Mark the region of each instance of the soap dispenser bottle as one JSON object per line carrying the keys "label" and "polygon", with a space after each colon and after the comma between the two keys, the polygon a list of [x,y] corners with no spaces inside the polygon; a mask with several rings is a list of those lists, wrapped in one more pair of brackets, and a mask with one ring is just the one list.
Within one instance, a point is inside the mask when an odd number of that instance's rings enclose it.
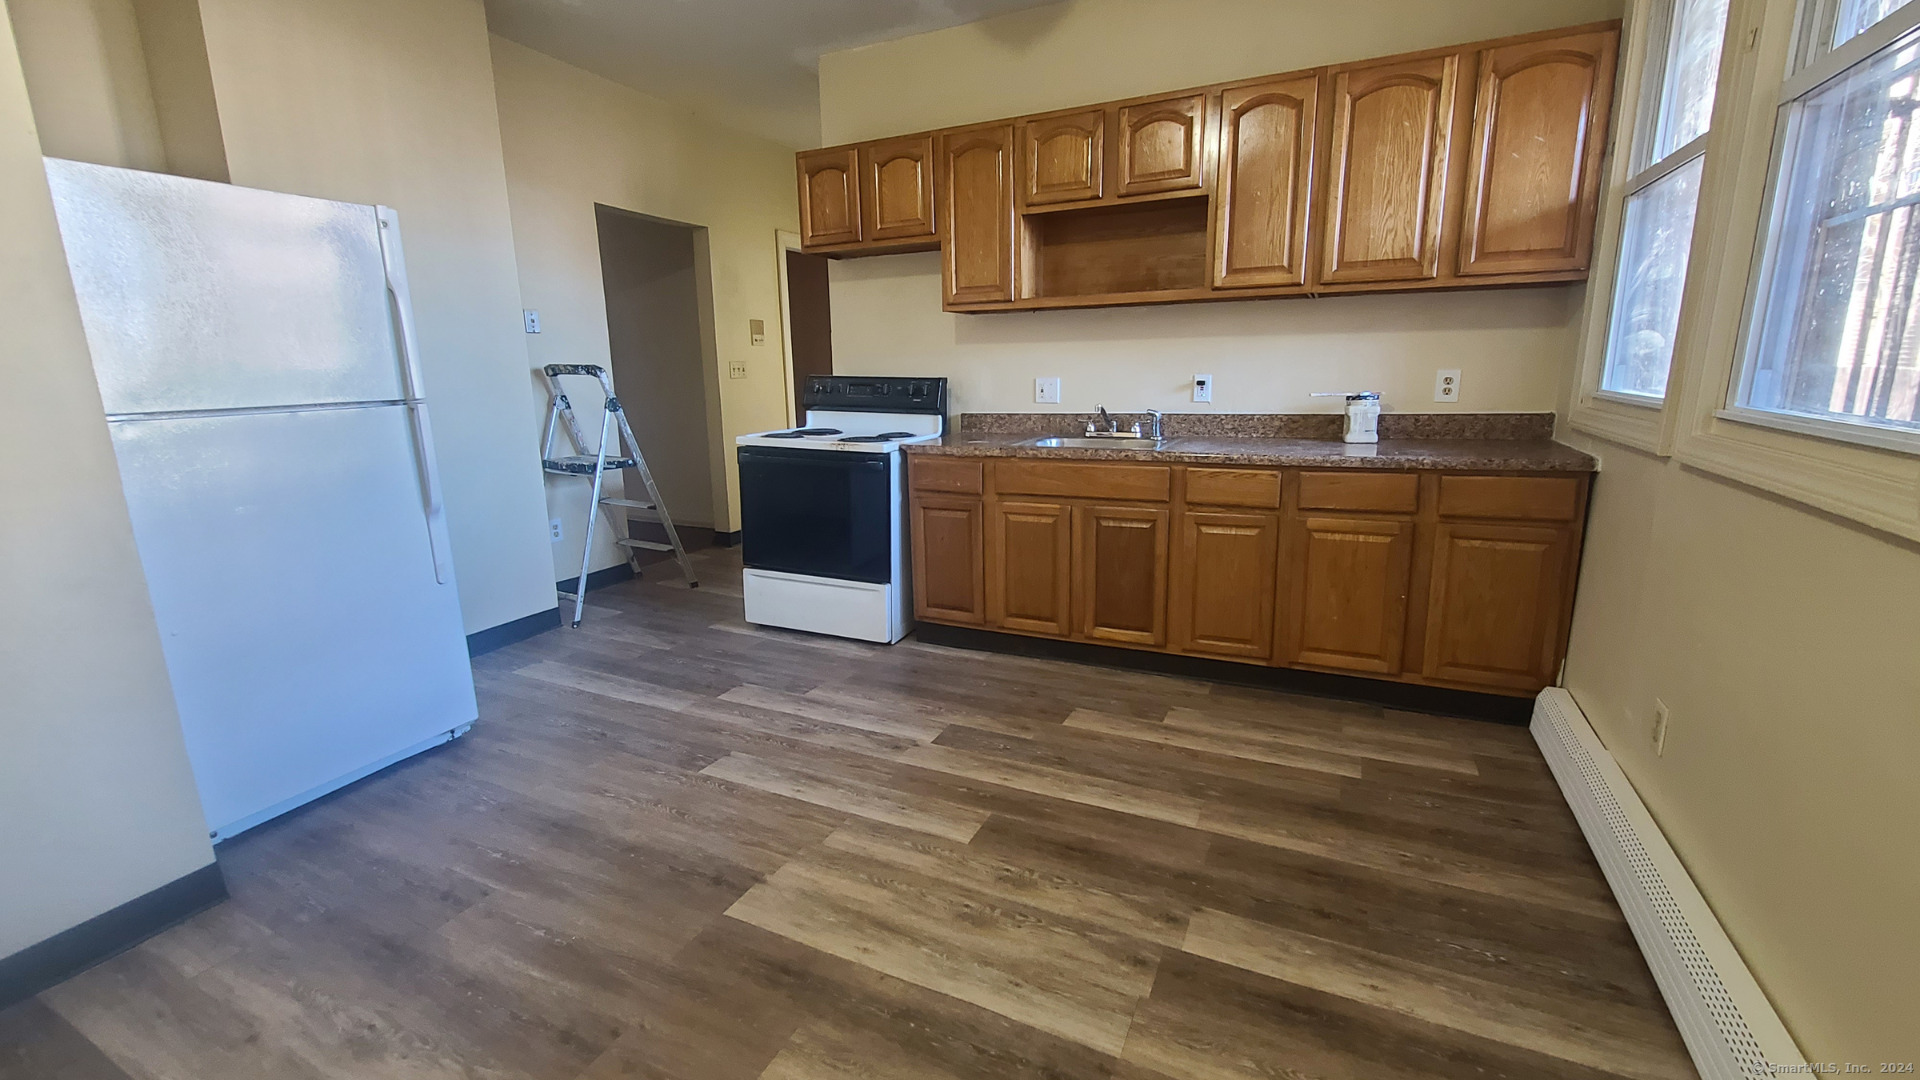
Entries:
{"label": "soap dispenser bottle", "polygon": [[1355,392],[1313,393],[1313,397],[1343,397],[1346,402],[1346,418],[1343,440],[1348,443],[1378,443],[1378,420],[1381,410],[1380,393],[1372,391]]}

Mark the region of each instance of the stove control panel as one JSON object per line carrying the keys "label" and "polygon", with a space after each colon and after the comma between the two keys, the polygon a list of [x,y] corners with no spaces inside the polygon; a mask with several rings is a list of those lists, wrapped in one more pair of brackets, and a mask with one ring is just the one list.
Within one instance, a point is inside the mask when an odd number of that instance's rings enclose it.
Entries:
{"label": "stove control panel", "polygon": [[802,409],[826,411],[860,411],[933,414],[945,417],[947,409],[947,381],[945,377],[931,378],[849,376],[809,376],[802,397]]}

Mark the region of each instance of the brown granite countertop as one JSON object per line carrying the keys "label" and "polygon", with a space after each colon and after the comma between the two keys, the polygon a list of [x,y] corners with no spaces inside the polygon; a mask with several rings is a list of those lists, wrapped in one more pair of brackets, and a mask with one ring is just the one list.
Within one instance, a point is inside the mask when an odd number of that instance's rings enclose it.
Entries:
{"label": "brown granite countertop", "polygon": [[1594,457],[1550,439],[1384,439],[1376,444],[1347,444],[1336,439],[1211,436],[1173,436],[1163,441],[1160,449],[1090,448],[1042,448],[1031,445],[1038,436],[1025,432],[954,431],[939,441],[906,445],[906,452],[917,455],[1244,465],[1279,467],[1347,468],[1414,470],[1590,472],[1598,467]]}

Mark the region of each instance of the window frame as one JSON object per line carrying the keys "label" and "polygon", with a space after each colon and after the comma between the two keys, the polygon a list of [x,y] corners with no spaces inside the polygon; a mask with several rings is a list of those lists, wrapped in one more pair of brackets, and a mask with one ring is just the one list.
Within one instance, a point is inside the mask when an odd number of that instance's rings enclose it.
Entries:
{"label": "window frame", "polygon": [[[1673,432],[1671,408],[1679,393],[1682,346],[1696,278],[1694,271],[1704,231],[1705,178],[1699,192],[1686,282],[1683,287],[1681,313],[1665,394],[1657,397],[1609,389],[1604,385],[1611,345],[1611,332],[1625,231],[1627,203],[1632,197],[1708,153],[1715,126],[1656,162],[1640,165],[1650,156],[1657,130],[1679,0],[1640,0],[1628,12],[1626,49],[1621,69],[1622,101],[1631,93],[1631,130],[1617,130],[1601,209],[1593,272],[1589,277],[1575,380],[1567,410],[1568,423],[1575,429],[1658,454],[1668,453]],[[1723,39],[1719,85],[1723,86],[1730,51]],[[1731,0],[1728,21],[1731,28],[1740,0]],[[1717,90],[1715,114],[1721,112]]]}
{"label": "window frame", "polygon": [[[1762,330],[1761,298],[1770,292],[1781,267],[1778,260],[1788,208],[1783,201],[1785,158],[1797,104],[1920,27],[1920,3],[1910,2],[1838,46],[1830,45],[1845,0],[1802,0],[1789,69],[1780,81],[1773,103],[1776,113],[1766,167],[1767,190],[1758,223],[1757,249],[1748,277],[1746,298],[1732,371],[1715,415],[1719,419],[1910,455],[1920,455],[1920,432],[1754,407],[1740,402],[1756,367]],[[1754,87],[1764,97],[1765,84]]]}
{"label": "window frame", "polygon": [[1743,356],[1753,280],[1760,264],[1773,195],[1773,161],[1779,142],[1782,93],[1811,32],[1809,22],[1832,10],[1831,0],[1734,0],[1714,117],[1714,142],[1702,188],[1702,205],[1696,224],[1696,272],[1690,271],[1680,340],[1688,358],[1668,392],[1680,389],[1670,453],[1680,463],[1894,535],[1920,542],[1920,465],[1912,454],[1722,415]]}

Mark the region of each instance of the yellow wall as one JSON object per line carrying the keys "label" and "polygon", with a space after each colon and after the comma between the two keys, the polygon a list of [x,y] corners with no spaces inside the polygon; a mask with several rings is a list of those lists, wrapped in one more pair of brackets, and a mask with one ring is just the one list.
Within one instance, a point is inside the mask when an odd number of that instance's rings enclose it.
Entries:
{"label": "yellow wall", "polygon": [[0,400],[0,695],[0,912],[0,958],[207,865],[213,860],[68,273],[10,27],[0,18],[0,315],[0,363],[8,385]]}
{"label": "yellow wall", "polygon": [[485,17],[478,0],[202,0],[201,16],[228,163],[233,183],[328,198],[391,205],[399,212],[465,621],[469,633],[554,607],[555,602],[537,441],[526,419],[535,387],[520,322],[521,308]]}
{"label": "yellow wall", "polygon": [[[593,206],[598,203],[675,222],[704,226],[710,271],[714,353],[710,360],[709,393],[717,392],[720,413],[709,422],[716,444],[709,451],[725,462],[725,490],[714,498],[716,527],[738,529],[738,485],[731,440],[737,434],[785,425],[785,364],[779,340],[780,308],[775,230],[798,228],[791,149],[714,126],[675,107],[495,36],[494,64],[522,298],[542,314],[542,334],[526,338],[534,363],[608,363],[608,332]],[[555,484],[549,498],[569,523],[569,542],[554,553],[560,569],[577,571],[580,552],[573,534],[581,509]],[[764,346],[749,345],[748,320],[765,319],[769,331]],[[724,377],[734,361],[747,364],[746,379]],[[610,550],[595,557],[595,567],[619,561]]]}
{"label": "yellow wall", "polygon": [[[956,411],[1032,411],[1035,377],[1060,376],[1063,412],[1108,407],[1233,412],[1339,411],[1338,403],[1306,396],[1314,391],[1381,390],[1388,408],[1400,411],[1549,411],[1556,407],[1563,366],[1575,347],[1581,286],[1429,296],[1350,297],[1253,301],[1143,309],[978,315],[942,314],[938,256],[916,254],[839,262],[832,269],[835,369],[846,373],[949,375]],[[821,60],[822,128],[827,143],[876,137],[1619,16],[1620,0],[1351,0],[1336,4],[1310,0],[1075,0],[887,43],[829,54]],[[1431,401],[1437,368],[1462,370],[1462,398],[1456,407]],[[1191,377],[1201,372],[1216,377],[1213,406],[1191,403]]]}
{"label": "yellow wall", "polygon": [[7,0],[43,149],[46,155],[121,167],[157,170],[165,167],[161,138],[132,0]]}
{"label": "yellow wall", "polygon": [[[1811,1060],[1911,1061],[1920,1050],[1920,917],[1920,548],[1680,466],[1595,440],[1575,440],[1603,457],[1586,545],[1566,679],[1568,687],[1640,793]],[[1664,756],[1653,754],[1650,730],[1656,698],[1672,709]]]}

